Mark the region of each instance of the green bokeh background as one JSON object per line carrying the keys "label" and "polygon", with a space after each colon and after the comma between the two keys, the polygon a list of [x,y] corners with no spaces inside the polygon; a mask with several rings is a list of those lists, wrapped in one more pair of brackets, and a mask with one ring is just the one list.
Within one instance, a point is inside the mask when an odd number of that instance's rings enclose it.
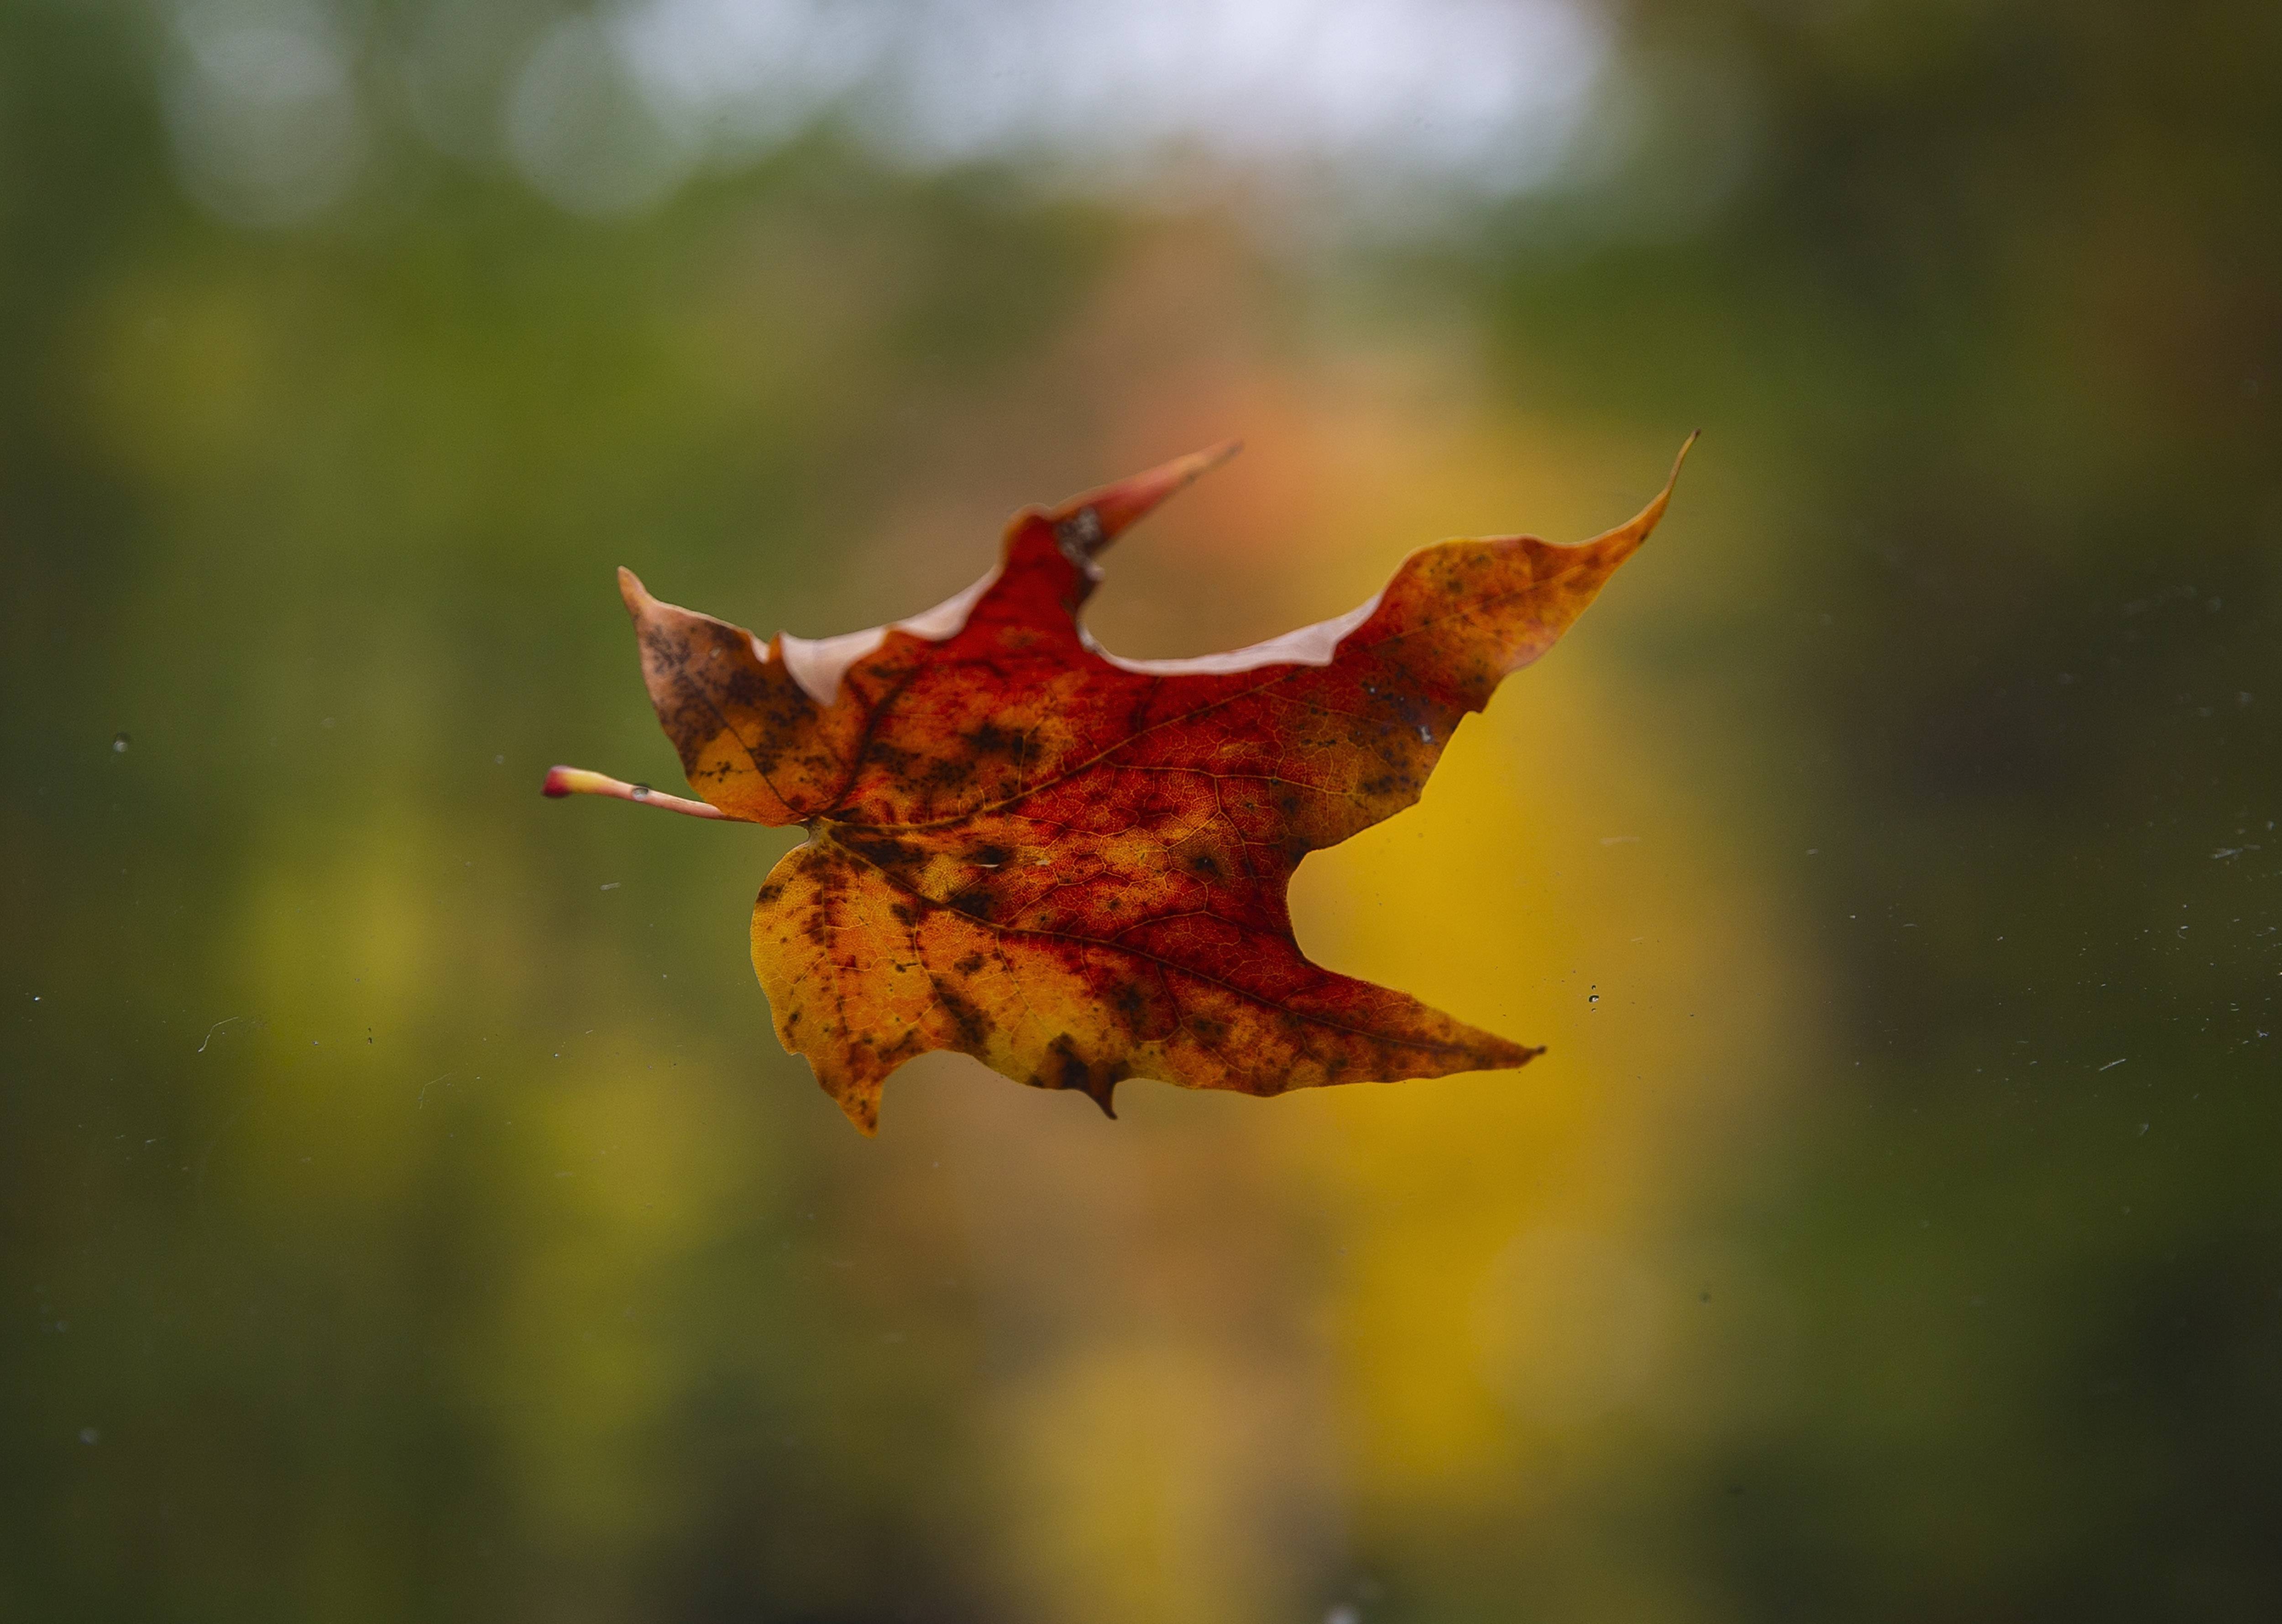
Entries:
{"label": "green bokeh background", "polygon": [[[0,1117],[0,1616],[29,1620],[937,1620],[1022,1618],[2265,1620],[2282,1615],[2282,13],[2264,4],[1639,4],[1608,13],[1631,96],[1626,139],[1547,188],[1379,229],[1384,202],[1220,178],[1146,196],[1005,162],[933,170],[889,161],[832,124],[605,220],[563,213],[501,166],[441,155],[389,94],[385,62],[410,8],[344,11],[374,80],[364,181],[336,207],[291,227],[233,225],[192,200],[168,143],[166,15],[128,4],[0,4],[0,545],[5,558]],[[1321,1191],[1260,1197],[1240,1164],[1308,1107],[1148,1094],[1125,1143],[1167,1147],[1156,1208],[1099,1257],[1074,1242],[1005,1310],[974,1239],[1004,1169],[928,1105],[861,1143],[774,1043],[744,955],[744,892],[787,841],[535,795],[552,760],[666,778],[609,576],[625,561],[677,601],[816,636],[914,611],[975,573],[999,516],[1190,447],[1114,426],[1124,379],[1072,337],[1135,264],[1209,267],[1187,342],[1366,412],[1385,379],[1324,357],[1421,354],[1486,398],[1642,455],[1559,508],[1582,526],[1621,518],[1686,429],[1708,430],[1671,528],[1693,551],[1648,615],[1587,621],[1611,678],[1663,708],[1646,759],[1717,821],[1740,881],[1783,932],[1767,1050],[1703,1062],[1767,1081],[1666,1228],[1749,1260],[1782,1320],[1781,1401],[1712,1428],[1535,1444],[1439,1500],[1376,1484],[1325,1398],[1325,1465],[1301,1505],[1180,1478],[1139,1556],[1042,1547],[1002,1459],[1023,1353],[1117,1283],[1168,1211],[1221,1214],[1264,1281],[1325,1271],[1378,1218]],[[1158,653],[1193,653],[1345,605],[1275,596],[1291,562],[1261,535],[1204,573],[1159,582]],[[939,1070],[911,1098],[997,1089],[1005,1121],[1082,1103]],[[1179,1569],[1187,1493],[1238,1557]],[[1272,1390],[1292,1314],[1237,1336]],[[507,55],[557,15],[535,3],[488,11]],[[1370,1109],[1435,1111],[1429,1083]]]}

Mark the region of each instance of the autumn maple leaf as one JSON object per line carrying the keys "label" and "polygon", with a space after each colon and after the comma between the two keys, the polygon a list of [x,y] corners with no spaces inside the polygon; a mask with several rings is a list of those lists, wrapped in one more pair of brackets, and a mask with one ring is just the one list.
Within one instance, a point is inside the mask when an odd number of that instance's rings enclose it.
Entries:
{"label": "autumn maple leaf", "polygon": [[1411,554],[1382,592],[1350,613],[1234,653],[1169,661],[1120,659],[1094,644],[1077,615],[1102,575],[1096,558],[1124,529],[1235,449],[1230,445],[1013,518],[997,568],[935,609],[889,626],[813,642],[782,634],[766,645],[741,628],[656,600],[629,570],[618,572],[652,700],[700,801],[570,768],[550,771],[546,793],[606,793],[712,817],[808,829],[758,891],[751,955],[782,1040],[865,1133],[874,1132],[882,1080],[919,1053],[954,1048],[1032,1087],[1083,1090],[1109,1112],[1115,1084],[1129,1076],[1269,1096],[1306,1087],[1517,1067],[1541,1052],[1462,1024],[1405,994],[1319,968],[1300,952],[1287,913],[1286,886],[1299,862],[1413,803],[1461,718],[1559,638],[1663,516],[1672,482],[1631,522],[1575,547],[1521,537],[1445,542]]}

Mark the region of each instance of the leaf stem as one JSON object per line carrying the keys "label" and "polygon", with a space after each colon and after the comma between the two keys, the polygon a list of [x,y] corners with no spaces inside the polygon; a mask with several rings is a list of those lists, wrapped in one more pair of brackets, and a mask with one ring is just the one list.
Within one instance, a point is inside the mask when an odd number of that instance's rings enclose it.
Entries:
{"label": "leaf stem", "polygon": [[583,793],[616,798],[705,819],[726,820],[729,816],[709,803],[652,790],[648,785],[623,781],[589,769],[557,765],[548,769],[541,792],[551,799]]}

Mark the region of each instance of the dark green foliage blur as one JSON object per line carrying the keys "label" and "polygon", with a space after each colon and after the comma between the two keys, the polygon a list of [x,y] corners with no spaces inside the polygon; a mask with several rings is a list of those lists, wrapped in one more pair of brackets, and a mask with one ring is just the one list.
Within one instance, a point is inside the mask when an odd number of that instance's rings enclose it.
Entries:
{"label": "dark green foliage blur", "polygon": [[1640,21],[1642,49],[1681,81],[1699,28],[1717,27],[1762,99],[1753,170],[1711,215],[1673,239],[1539,251],[1517,221],[1511,257],[1481,274],[1511,333],[1559,347],[1580,398],[1621,412],[1671,390],[1707,421],[1744,409],[1751,453],[1776,470],[1783,509],[1766,515],[1793,577],[1725,663],[1748,669],[1727,741],[1763,777],[1772,845],[1820,848],[1812,900],[1841,1020],[1844,1125],[1804,1165],[1772,1176],[1750,1220],[1780,1252],[1812,1320],[1800,1425],[1704,1467],[1696,1527],[1706,1578],[1751,1619],[2261,1619],[2282,1607],[2282,109],[2262,89],[2282,66],[2282,20],[2268,7],[1937,6],[1747,7],[1713,25],[1688,7]]}
{"label": "dark green foliage blur", "polygon": [[[975,1465],[991,1420],[964,1396],[993,1359],[950,1236],[888,1249],[890,1276],[846,1268],[825,1236],[865,1233],[857,1167],[925,1180],[928,1153],[819,1126],[746,966],[742,899],[760,870],[703,825],[535,798],[552,760],[670,777],[608,583],[617,562],[670,556],[674,599],[824,633],[921,607],[926,590],[841,580],[844,548],[929,492],[948,420],[1012,389],[1160,213],[990,171],[899,172],[827,128],[622,220],[586,221],[383,118],[372,183],[339,211],[290,229],[224,224],[176,184],[157,88],[166,29],[143,8],[17,0],[0,7],[0,1619],[938,1620],[1007,1617]],[[1495,389],[1541,411],[1665,437],[1694,424],[1753,507],[1721,518],[1750,588],[1684,641],[1628,649],[1691,696],[1690,770],[1734,785],[1758,879],[1801,920],[1821,1048],[1797,1056],[1799,1125],[1727,1179],[1715,1222],[1764,1259],[1798,1309],[1791,1406],[1746,1438],[1649,1453],[1572,1512],[1632,1541],[1707,1620],[2267,1620],[2282,1606],[2282,12],[2257,4],[1758,4],[1626,7],[1616,25],[1643,116],[1618,162],[1413,239],[1291,234],[1259,251],[1292,311],[1466,312]],[[1564,1616],[1557,1527],[1382,1518],[1362,1506],[1312,1593],[1409,1622]],[[703,1193],[703,1224],[562,1203],[610,1141],[520,1141],[571,1065],[706,1078],[656,1097],[755,1172]],[[609,1256],[639,1287],[570,1320],[532,1319],[532,1279]],[[676,1398],[585,1433],[546,1396],[638,1379]],[[1032,468],[964,470],[955,499],[975,533],[1035,490]],[[334,862],[352,834],[393,855],[372,873]],[[1070,487],[1129,471],[1048,461]]]}

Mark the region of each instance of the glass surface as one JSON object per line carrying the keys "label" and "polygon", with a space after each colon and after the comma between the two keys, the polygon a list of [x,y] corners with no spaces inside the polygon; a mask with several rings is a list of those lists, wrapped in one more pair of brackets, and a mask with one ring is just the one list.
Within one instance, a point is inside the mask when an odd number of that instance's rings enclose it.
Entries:
{"label": "glass surface", "polygon": [[[658,0],[617,8],[229,0],[130,7],[23,0],[0,8],[0,540],[6,899],[0,1059],[0,1617],[49,1620],[2270,1620],[2282,1614],[2282,1125],[2275,997],[2282,965],[2282,30],[2272,5],[1329,3],[1146,8]],[[1305,863],[1292,906],[1308,954],[1549,1052],[1522,1071],[1250,1100],[1129,1082],[1117,1120],[938,1054],[898,1072],[866,1142],[779,1046],[747,958],[752,893],[797,836],[538,794],[555,761],[679,788],[610,575],[769,634],[831,635],[919,612],[987,568],[1005,515],[1236,435],[1247,451],[1118,543],[1088,623],[1121,654],[1206,653],[1349,609],[1411,548],[1454,534],[1583,538],[1633,514],[1701,427],[1668,522],[1563,644],[1464,724],[1418,807]]]}

